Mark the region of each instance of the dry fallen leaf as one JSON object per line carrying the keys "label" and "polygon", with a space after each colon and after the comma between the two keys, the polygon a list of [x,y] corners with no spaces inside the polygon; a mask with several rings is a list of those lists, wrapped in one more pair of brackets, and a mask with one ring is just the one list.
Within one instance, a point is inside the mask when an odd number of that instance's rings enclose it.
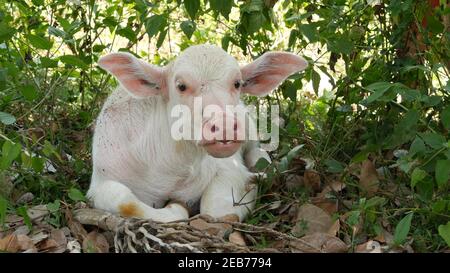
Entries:
{"label": "dry fallen leaf", "polygon": [[230,224],[220,223],[209,223],[202,219],[198,218],[191,221],[190,221],[189,225],[193,227],[206,232],[210,234],[211,235],[216,235],[220,237],[223,237],[227,232],[232,230],[232,226]]}
{"label": "dry fallen leaf", "polygon": [[11,234],[0,240],[0,251],[13,252],[13,253],[18,252],[22,252],[33,253],[37,252],[37,250],[32,240],[26,235],[21,234],[17,235],[15,234]]}
{"label": "dry fallen leaf", "polygon": [[217,219],[221,221],[235,222],[239,222],[239,216],[236,214],[228,214],[219,218]]}
{"label": "dry fallen leaf", "polygon": [[306,170],[303,177],[304,179],[304,185],[314,190],[315,191],[319,191],[321,186],[321,183],[320,176],[317,172],[310,170]]}
{"label": "dry fallen leaf", "polygon": [[340,222],[338,218],[337,220],[335,220],[333,224],[331,226],[327,232],[329,235],[336,236],[338,233],[340,229]]}
{"label": "dry fallen leaf", "polygon": [[23,217],[13,214],[8,214],[5,219],[5,223],[16,223],[21,222],[23,221]]}
{"label": "dry fallen leaf", "polygon": [[381,228],[381,234],[380,234],[374,238],[374,240],[384,244],[384,243],[389,244],[387,245],[393,244],[394,236],[382,227]]}
{"label": "dry fallen leaf", "polygon": [[14,230],[13,234],[18,235],[26,235],[30,233],[30,228],[29,230],[28,226],[24,225],[25,226],[20,226]]}
{"label": "dry fallen leaf", "polygon": [[82,246],[83,252],[88,253],[108,253],[109,251],[109,245],[106,239],[102,234],[95,231],[92,231],[87,235],[82,244]]}
{"label": "dry fallen leaf", "polygon": [[270,243],[269,244],[270,247],[276,249],[283,249],[287,247],[289,245],[287,241],[285,240],[277,240],[275,241],[274,241]]}
{"label": "dry fallen leaf", "polygon": [[233,231],[229,236],[229,241],[235,244],[242,246],[246,246],[245,240],[244,239],[242,233],[238,231]]}
{"label": "dry fallen leaf", "polygon": [[69,209],[66,209],[65,214],[66,221],[69,228],[72,233],[78,241],[83,242],[85,238],[86,238],[88,233],[87,232],[84,228],[81,223],[74,219],[72,213]]}
{"label": "dry fallen leaf", "polygon": [[336,200],[332,200],[322,197],[314,197],[312,198],[311,199],[311,203],[316,206],[327,212],[330,216],[338,211],[338,201]]}
{"label": "dry fallen leaf", "polygon": [[37,231],[33,231],[33,234],[31,235],[31,239],[35,245],[48,238],[49,236],[48,234],[41,230]]}
{"label": "dry fallen leaf", "polygon": [[279,208],[281,206],[282,202],[283,201],[278,200],[273,202],[272,202],[267,209],[268,210],[275,210]]}
{"label": "dry fallen leaf", "polygon": [[286,187],[288,191],[292,191],[301,187],[304,186],[304,180],[303,176],[298,175],[294,174],[289,174],[286,176],[285,183]]}
{"label": "dry fallen leaf", "polygon": [[37,246],[40,252],[50,252],[50,250],[55,249],[58,247],[58,243],[55,240],[48,238],[38,244]]}
{"label": "dry fallen leaf", "polygon": [[[294,220],[297,224],[291,229],[294,234],[312,234],[318,232],[327,233],[333,224],[333,222],[329,214],[320,208],[314,205],[310,204],[304,204],[298,209],[297,214]],[[306,230],[302,227],[301,223],[306,223]]]}
{"label": "dry fallen leaf", "polygon": [[57,245],[58,246],[53,249],[50,249],[49,252],[54,253],[63,253],[66,249],[67,243],[67,239],[65,235],[63,230],[59,229],[54,229],[51,231],[50,238],[55,241]]}
{"label": "dry fallen leaf", "polygon": [[189,225],[200,230],[205,230],[209,228],[209,223],[202,219],[195,219],[191,221],[190,221]]}
{"label": "dry fallen leaf", "polygon": [[18,244],[21,251],[28,253],[37,253],[37,249],[34,244],[33,241],[27,236],[22,234],[17,236]]}
{"label": "dry fallen leaf", "polygon": [[13,234],[10,234],[0,240],[0,251],[9,252],[10,252],[14,253],[19,251],[20,249],[19,241],[18,240],[17,235]]}
{"label": "dry fallen leaf", "polygon": [[346,185],[340,181],[336,180],[331,181],[328,185],[334,192],[340,192],[347,187],[346,186]]}
{"label": "dry fallen leaf", "polygon": [[48,210],[46,205],[37,205],[27,210],[27,213],[31,220],[32,219],[34,221],[40,220],[40,219],[49,214],[49,210]]}
{"label": "dry fallen leaf", "polygon": [[294,241],[291,242],[290,245],[293,249],[293,252],[315,252],[319,251],[329,253],[339,253],[346,252],[348,248],[344,242],[338,238],[330,235],[326,233],[315,233],[313,234],[307,235],[301,238],[301,240],[309,244],[310,246],[305,245],[305,244]]}
{"label": "dry fallen leaf", "polygon": [[30,192],[28,192],[24,194],[17,199],[16,203],[21,204],[25,204],[29,203],[34,199],[34,195]]}
{"label": "dry fallen leaf", "polygon": [[372,196],[378,191],[379,185],[378,173],[373,162],[369,160],[365,160],[362,164],[361,167],[361,171],[359,183],[361,189],[366,193],[368,197]]}
{"label": "dry fallen leaf", "polygon": [[328,194],[333,193],[338,193],[342,191],[342,190],[346,188],[346,185],[340,181],[336,179],[333,179],[331,182],[327,182],[323,189],[320,193],[317,194],[318,197],[327,197]]}

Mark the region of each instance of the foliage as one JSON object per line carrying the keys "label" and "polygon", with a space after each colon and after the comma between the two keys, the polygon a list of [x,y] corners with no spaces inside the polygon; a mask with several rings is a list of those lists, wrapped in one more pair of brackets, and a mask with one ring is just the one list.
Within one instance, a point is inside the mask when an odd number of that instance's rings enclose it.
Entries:
{"label": "foliage", "polygon": [[[450,200],[449,187],[450,167],[450,83],[449,78],[450,60],[450,8],[446,1],[421,1],[403,0],[366,1],[362,0],[265,0],[168,0],[162,1],[24,0],[0,1],[0,146],[0,221],[7,211],[21,206],[15,202],[18,194],[29,191],[36,195],[35,203],[45,202],[52,212],[52,224],[59,227],[63,220],[58,212],[60,205],[85,199],[81,191],[87,188],[90,176],[90,146],[92,124],[114,80],[95,65],[99,57],[111,51],[127,51],[140,56],[155,64],[165,64],[181,50],[193,44],[209,42],[216,44],[247,62],[269,50],[287,50],[305,55],[311,66],[300,75],[294,75],[272,95],[264,99],[246,98],[251,103],[279,105],[286,126],[280,128],[281,142],[279,149],[273,155],[275,163],[259,162],[258,167],[267,171],[268,178],[261,185],[261,193],[271,193],[285,181],[298,155],[312,158],[323,177],[334,176],[347,185],[345,196],[336,197],[354,201],[348,208],[350,227],[363,220],[366,234],[377,235],[384,220],[395,226],[395,243],[401,244],[412,234],[417,251],[436,251],[444,249],[449,242]],[[361,194],[351,168],[368,159],[387,172],[381,183],[398,187],[393,196],[379,192],[385,201],[367,199]],[[256,222],[273,221],[273,215],[266,211],[249,220]],[[288,192],[289,198],[304,200],[309,196],[306,192]],[[259,203],[268,201],[263,195]]]}

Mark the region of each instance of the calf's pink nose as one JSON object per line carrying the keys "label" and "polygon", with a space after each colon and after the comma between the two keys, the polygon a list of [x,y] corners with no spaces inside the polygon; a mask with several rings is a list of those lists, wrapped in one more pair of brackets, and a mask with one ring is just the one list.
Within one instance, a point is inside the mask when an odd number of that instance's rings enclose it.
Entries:
{"label": "calf's pink nose", "polygon": [[205,123],[204,128],[204,139],[209,141],[218,140],[225,140],[223,141],[232,140],[237,140],[238,135],[238,131],[241,127],[239,123],[234,116],[230,116],[224,115],[220,118],[215,118],[211,119]]}

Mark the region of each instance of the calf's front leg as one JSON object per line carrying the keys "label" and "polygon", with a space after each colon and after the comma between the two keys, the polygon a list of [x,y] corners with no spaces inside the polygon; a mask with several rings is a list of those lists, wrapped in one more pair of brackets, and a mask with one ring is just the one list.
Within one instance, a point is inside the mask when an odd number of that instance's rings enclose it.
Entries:
{"label": "calf's front leg", "polygon": [[240,221],[243,221],[250,211],[254,208],[257,194],[257,187],[254,183],[255,179],[255,175],[246,171],[236,172],[230,170],[218,176],[212,181],[203,194],[201,199],[200,210],[200,214],[206,214],[213,217],[218,218],[222,217],[226,215],[234,214],[238,216]]}
{"label": "calf's front leg", "polygon": [[149,219],[160,222],[168,222],[186,219],[189,217],[188,210],[183,205],[176,203],[168,204],[166,207],[157,209],[150,206],[139,200],[128,187],[119,182],[110,180],[104,181],[94,181],[91,185],[91,187],[88,192],[88,197],[93,201],[96,208],[102,209],[110,212],[119,214],[125,217],[132,217],[144,219]]}

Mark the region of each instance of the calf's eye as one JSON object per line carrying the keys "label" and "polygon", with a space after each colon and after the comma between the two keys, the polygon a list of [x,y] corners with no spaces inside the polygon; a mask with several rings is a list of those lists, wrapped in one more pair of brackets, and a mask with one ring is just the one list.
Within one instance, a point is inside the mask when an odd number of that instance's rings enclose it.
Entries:
{"label": "calf's eye", "polygon": [[238,79],[234,84],[234,87],[237,89],[239,89],[241,85],[241,83]]}
{"label": "calf's eye", "polygon": [[177,86],[178,90],[182,92],[186,90],[187,89],[186,85],[182,83],[178,83]]}

